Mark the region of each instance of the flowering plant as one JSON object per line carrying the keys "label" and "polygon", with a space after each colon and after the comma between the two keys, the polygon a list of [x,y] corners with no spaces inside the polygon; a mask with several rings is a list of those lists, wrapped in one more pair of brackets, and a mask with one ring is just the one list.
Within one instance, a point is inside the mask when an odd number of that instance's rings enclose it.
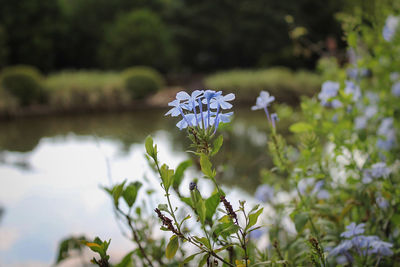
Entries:
{"label": "flowering plant", "polygon": [[[135,260],[145,266],[261,266],[394,266],[400,261],[400,190],[399,132],[400,120],[399,92],[400,42],[397,16],[386,14],[367,25],[361,24],[364,18],[342,16],[349,47],[349,63],[321,75],[329,78],[322,84],[320,93],[315,97],[303,100],[301,104],[301,119],[289,127],[291,135],[285,139],[281,134],[281,127],[277,113],[271,113],[275,97],[262,90],[251,110],[264,110],[268,127],[266,145],[274,163],[274,168],[265,168],[261,173],[263,183],[255,191],[256,206],[248,207],[251,200],[234,202],[219,184],[218,178],[223,169],[213,165],[213,158],[219,151],[223,143],[222,135],[216,136],[221,124],[230,122],[233,112],[229,112],[234,95],[211,90],[197,90],[190,93],[180,91],[169,105],[171,109],[164,115],[181,118],[176,125],[181,130],[185,129],[192,144],[194,160],[200,168],[200,179],[192,178],[186,191],[181,191],[187,168],[191,165],[191,161],[184,161],[174,169],[161,162],[157,146],[150,136],[145,141],[146,154],[159,180],[165,197],[150,216],[145,217],[139,206],[131,213],[141,186],[140,182],[118,184],[106,190],[112,198],[116,215],[131,231],[130,238],[138,247],[125,257],[120,264]],[[97,240],[84,243],[100,255],[100,259],[92,261],[101,266],[108,266],[107,241]],[[166,232],[157,242],[150,238],[155,226]],[[203,180],[211,182],[211,193],[204,190]],[[124,201],[127,207],[124,211],[120,204]]]}

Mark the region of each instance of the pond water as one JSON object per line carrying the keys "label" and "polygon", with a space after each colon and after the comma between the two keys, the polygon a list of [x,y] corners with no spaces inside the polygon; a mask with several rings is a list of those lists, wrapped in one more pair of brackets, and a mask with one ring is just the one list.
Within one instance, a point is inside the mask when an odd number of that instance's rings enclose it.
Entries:
{"label": "pond water", "polygon": [[[191,155],[185,152],[189,146],[189,140],[174,125],[174,119],[164,117],[165,110],[146,110],[124,113],[54,117],[27,118],[4,122],[0,122],[0,206],[4,210],[0,219],[0,266],[50,266],[55,261],[58,242],[67,236],[84,234],[89,237],[99,236],[112,239],[111,252],[116,257],[120,257],[131,248],[130,242],[124,239],[119,230],[113,215],[110,199],[100,187],[124,180],[141,180],[144,175],[148,178],[148,186],[159,187],[159,183],[145,161],[143,140],[150,133],[159,147],[161,161],[174,167]],[[224,130],[224,145],[219,156],[214,160],[221,166],[219,178],[228,191],[252,195],[260,180],[259,175],[260,169],[271,166],[271,161],[267,154],[266,143],[267,139],[265,114],[261,112],[250,112],[249,108],[237,109],[233,123]],[[80,265],[71,261],[70,265]]]}

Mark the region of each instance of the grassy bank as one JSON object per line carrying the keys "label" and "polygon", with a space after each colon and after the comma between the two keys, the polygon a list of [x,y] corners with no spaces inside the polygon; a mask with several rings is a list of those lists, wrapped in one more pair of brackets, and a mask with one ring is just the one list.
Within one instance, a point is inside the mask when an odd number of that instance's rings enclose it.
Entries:
{"label": "grassy bank", "polygon": [[238,101],[245,102],[254,102],[255,98],[261,90],[266,90],[276,97],[279,102],[283,102],[291,104],[298,104],[302,95],[312,96],[319,90],[321,83],[321,78],[317,74],[307,71],[300,70],[295,72],[283,67],[276,67],[276,68],[253,70],[233,70],[214,74],[209,76],[205,79],[205,83],[208,88],[214,88],[235,93]]}
{"label": "grassy bank", "polygon": [[[121,72],[90,70],[67,70],[45,76],[40,74],[34,80],[30,79],[29,74],[17,68],[17,76],[11,76],[11,82],[6,83],[2,70],[0,77],[0,116],[12,116],[54,113],[76,113],[88,111],[111,110],[123,110],[135,108],[158,106],[166,106],[176,93],[183,85],[177,84],[171,91],[171,84],[166,87],[162,77],[145,68],[133,69]],[[303,71],[294,72],[288,69],[278,67],[269,69],[253,70],[233,70],[218,73],[205,77],[204,82],[206,88],[236,93],[236,103],[253,103],[261,90],[267,90],[277,97],[278,102],[284,102],[295,106],[302,95],[310,96],[319,90],[321,81],[319,76],[311,72]],[[33,94],[28,89],[33,86],[40,89],[38,94]],[[5,88],[9,85],[20,87],[20,91],[17,95],[14,88]],[[132,71],[139,76],[131,75]],[[144,72],[146,77],[140,76]]]}

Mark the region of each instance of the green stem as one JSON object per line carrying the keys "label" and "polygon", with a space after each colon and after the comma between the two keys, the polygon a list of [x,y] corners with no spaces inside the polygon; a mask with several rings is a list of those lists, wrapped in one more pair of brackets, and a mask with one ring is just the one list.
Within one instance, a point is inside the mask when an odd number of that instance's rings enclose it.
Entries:
{"label": "green stem", "polygon": [[[323,253],[324,251],[324,249],[321,241],[319,232],[315,226],[309,213],[307,213],[307,216],[309,221],[311,225],[312,230],[314,233],[322,250]],[[300,198],[301,202],[305,204],[308,212],[310,209],[310,208],[306,202],[305,202],[301,193],[298,187],[298,183],[296,181],[296,190]],[[323,266],[326,267],[326,260],[324,256],[322,263],[323,261]]]}

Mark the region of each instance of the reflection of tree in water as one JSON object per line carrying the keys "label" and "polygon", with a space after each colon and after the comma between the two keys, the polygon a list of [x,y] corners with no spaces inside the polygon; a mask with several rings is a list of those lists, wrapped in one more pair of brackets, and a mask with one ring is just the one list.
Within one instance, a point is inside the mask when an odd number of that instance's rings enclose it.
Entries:
{"label": "reflection of tree in water", "polygon": [[5,211],[4,207],[1,207],[0,205],[0,224],[4,215]]}
{"label": "reflection of tree in water", "polygon": [[65,136],[71,133],[78,135],[89,136],[95,135],[101,138],[115,140],[121,142],[124,150],[128,150],[131,145],[135,143],[141,143],[147,135],[158,130],[172,128],[171,124],[163,118],[164,110],[146,110],[132,112],[105,114],[92,114],[75,116],[47,117],[18,119],[13,121],[3,122],[0,123],[1,130],[0,133],[0,150],[23,152],[28,152],[33,150],[43,137]]}
{"label": "reflection of tree in water", "polygon": [[[267,142],[269,127],[264,112],[252,112],[249,108],[235,109],[235,116],[233,123],[223,129],[224,143],[219,153],[212,159],[214,166],[222,166],[218,170],[218,178],[223,184],[238,186],[249,192],[254,192],[256,188],[261,182],[260,173],[262,169],[273,167],[273,162],[268,150]],[[186,132],[175,129],[172,141],[175,147],[184,150],[189,150],[190,142],[186,136]],[[289,116],[280,120],[279,128],[279,132],[285,136],[289,136],[288,127],[294,118],[293,116]],[[193,160],[197,160],[197,156],[191,155]]]}
{"label": "reflection of tree in water", "polygon": [[42,137],[46,135],[48,131],[47,124],[49,123],[44,119],[37,118],[33,119],[18,119],[11,121],[0,122],[0,150],[3,150],[19,152],[28,152],[33,150],[37,145]]}
{"label": "reflection of tree in water", "polygon": [[[160,130],[164,130],[170,133],[174,151],[183,151],[190,150],[190,142],[185,131],[179,131],[175,124],[177,120],[164,117],[165,110],[142,110],[144,111],[104,114],[93,114],[73,116],[29,118],[0,123],[0,150],[24,152],[33,150],[43,137],[66,136],[71,133],[80,136],[96,136],[100,138],[116,141],[121,144],[121,152],[129,152],[131,145],[137,143],[143,143],[146,136]],[[215,166],[222,166],[218,173],[222,183],[238,186],[250,192],[254,192],[255,188],[260,182],[260,169],[272,167],[272,161],[269,155],[266,143],[268,128],[267,120],[262,112],[251,112],[249,108],[237,108],[235,112],[235,117],[232,124],[222,131],[224,135],[224,144],[220,152],[213,160]],[[279,132],[288,135],[287,128],[291,121],[283,118],[279,123]]]}

